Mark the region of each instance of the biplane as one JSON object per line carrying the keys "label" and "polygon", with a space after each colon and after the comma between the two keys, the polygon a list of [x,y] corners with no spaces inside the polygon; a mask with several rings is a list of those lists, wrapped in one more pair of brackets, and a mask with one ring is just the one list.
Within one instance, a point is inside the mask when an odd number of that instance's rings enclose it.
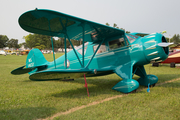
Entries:
{"label": "biplane", "polygon": [[[55,60],[55,56],[53,55],[54,62],[48,62],[44,57],[40,50],[36,49],[32,49],[29,53],[26,60],[26,65],[25,65],[14,70],[11,73],[15,75],[29,73],[29,79],[41,81],[46,80],[56,80],[73,79],[81,77],[89,77],[106,75],[110,74],[115,73],[123,79],[115,85],[112,89],[125,93],[128,93],[136,90],[141,85],[146,86],[150,85],[154,85],[158,82],[158,77],[154,75],[147,75],[143,66],[151,62],[156,62],[165,60],[168,56],[169,52],[168,44],[164,36],[160,33],[145,34],[144,38],[137,35],[144,33],[134,33],[126,34],[123,30],[86,20],[76,17],[59,12],[43,9],[36,9],[26,12],[19,17],[19,26],[26,31],[33,33],[51,36],[52,37],[62,37],[64,38],[65,54]],[[75,49],[71,41],[72,40],[82,40],[82,45],[76,48]],[[67,53],[66,48],[66,39],[68,39],[73,50]],[[132,76],[135,74],[141,77],[138,80],[134,80]],[[51,39],[53,52],[54,52],[53,41],[51,37]]]}

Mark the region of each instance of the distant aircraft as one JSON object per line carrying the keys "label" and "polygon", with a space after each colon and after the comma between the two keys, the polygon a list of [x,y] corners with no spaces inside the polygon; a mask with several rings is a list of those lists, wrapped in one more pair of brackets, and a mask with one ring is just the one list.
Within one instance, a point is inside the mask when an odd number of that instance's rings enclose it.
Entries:
{"label": "distant aircraft", "polygon": [[30,50],[23,50],[25,51],[20,51],[20,54],[23,55],[27,55],[28,54]]}
{"label": "distant aircraft", "polygon": [[[26,65],[23,66],[12,71],[11,73],[16,75],[20,74],[29,73],[29,79],[34,80],[58,80],[79,78],[84,76],[89,77],[106,75],[110,74],[115,73],[124,80],[117,83],[112,89],[125,93],[129,93],[138,89],[139,85],[147,86],[156,84],[158,80],[157,76],[153,75],[147,75],[143,66],[151,62],[156,62],[165,60],[168,56],[169,52],[168,44],[165,38],[161,33],[144,34],[147,36],[141,37],[136,35],[144,35],[141,33],[136,33],[126,34],[123,30],[89,21],[62,13],[50,10],[40,9],[36,9],[31,11],[26,12],[20,16],[19,20],[19,24],[21,28],[29,32],[45,35],[59,37],[64,37],[65,53],[64,55],[55,60],[55,55],[53,62],[48,62],[44,57],[41,51],[37,49],[32,49],[29,53],[26,60]],[[82,45],[75,49],[70,40],[82,40]],[[73,49],[73,50],[67,53],[66,48],[66,39],[68,39]],[[137,80],[132,79],[134,74],[135,74],[141,77]],[[54,53],[53,41],[51,38],[53,51]]]}
{"label": "distant aircraft", "polygon": [[6,57],[7,53],[3,50],[0,50],[0,55],[5,55]]}
{"label": "distant aircraft", "polygon": [[[160,63],[166,64],[170,64],[170,67],[175,67],[175,64],[180,63],[180,51],[178,51],[170,53],[168,57],[165,61],[161,62]],[[157,66],[158,68],[159,64],[159,63],[153,63],[153,66]]]}

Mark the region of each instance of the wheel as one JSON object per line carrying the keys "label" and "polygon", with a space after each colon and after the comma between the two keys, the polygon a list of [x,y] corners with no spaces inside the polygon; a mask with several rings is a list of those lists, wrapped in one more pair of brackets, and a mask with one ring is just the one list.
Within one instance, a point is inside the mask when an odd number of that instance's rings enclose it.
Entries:
{"label": "wheel", "polygon": [[159,65],[159,63],[155,62],[156,63],[152,63],[152,66],[158,67]]}
{"label": "wheel", "polygon": [[158,67],[159,65],[159,63],[155,62],[156,63],[152,63],[152,66]]}
{"label": "wheel", "polygon": [[170,67],[173,68],[175,67],[175,63],[173,61],[171,64],[170,62]]}
{"label": "wheel", "polygon": [[137,91],[137,89],[130,92],[131,93],[136,93]]}
{"label": "wheel", "polygon": [[156,84],[155,83],[150,86],[150,87],[154,87]]}

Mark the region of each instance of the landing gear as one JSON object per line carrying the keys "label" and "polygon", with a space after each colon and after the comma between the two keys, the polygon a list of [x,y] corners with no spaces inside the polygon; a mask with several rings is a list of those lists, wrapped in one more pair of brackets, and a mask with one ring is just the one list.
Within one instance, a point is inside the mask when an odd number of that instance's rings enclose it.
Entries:
{"label": "landing gear", "polygon": [[[153,84],[148,87],[155,87],[156,83]],[[147,87],[149,86],[144,86]]]}
{"label": "landing gear", "polygon": [[156,63],[152,63],[152,66],[157,67],[159,66],[159,63],[155,62]]}
{"label": "landing gear", "polygon": [[144,77],[139,78],[138,81],[140,85],[144,86],[148,86],[149,83],[151,87],[151,85],[154,86],[156,85],[154,84],[158,82],[158,80],[157,76],[153,75],[146,75],[146,77],[142,78]]}
{"label": "landing gear", "polygon": [[150,86],[151,87],[153,87],[157,84],[155,83]]}
{"label": "landing gear", "polygon": [[124,80],[123,80],[117,83],[112,89],[123,93],[129,93],[136,92],[136,88],[137,90],[139,86],[139,84],[136,80],[130,79],[126,79]]}
{"label": "landing gear", "polygon": [[128,93],[123,93],[125,94],[129,94],[138,92],[137,91],[137,89],[134,90]]}
{"label": "landing gear", "polygon": [[134,90],[129,93],[136,93],[137,91],[137,89]]}
{"label": "landing gear", "polygon": [[171,62],[170,65],[171,68],[175,68],[175,63],[173,62]]}

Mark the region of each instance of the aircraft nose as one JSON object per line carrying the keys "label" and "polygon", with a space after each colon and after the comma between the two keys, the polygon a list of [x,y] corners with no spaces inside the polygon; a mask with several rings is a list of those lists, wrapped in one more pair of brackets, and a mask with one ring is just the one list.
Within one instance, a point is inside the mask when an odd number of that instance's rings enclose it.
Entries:
{"label": "aircraft nose", "polygon": [[148,61],[149,62],[159,62],[163,61],[167,58],[169,53],[169,49],[168,47],[160,46],[161,44],[159,43],[167,43],[166,39],[165,38],[162,34],[158,33],[154,33],[156,34],[147,35],[149,36],[144,37],[145,42],[144,43],[144,51],[146,58]]}
{"label": "aircraft nose", "polygon": [[162,42],[158,43],[158,46],[162,47],[166,55],[170,54],[169,53],[169,49],[168,46],[172,44],[171,43],[167,43],[167,41],[165,37],[163,35],[161,39]]}

